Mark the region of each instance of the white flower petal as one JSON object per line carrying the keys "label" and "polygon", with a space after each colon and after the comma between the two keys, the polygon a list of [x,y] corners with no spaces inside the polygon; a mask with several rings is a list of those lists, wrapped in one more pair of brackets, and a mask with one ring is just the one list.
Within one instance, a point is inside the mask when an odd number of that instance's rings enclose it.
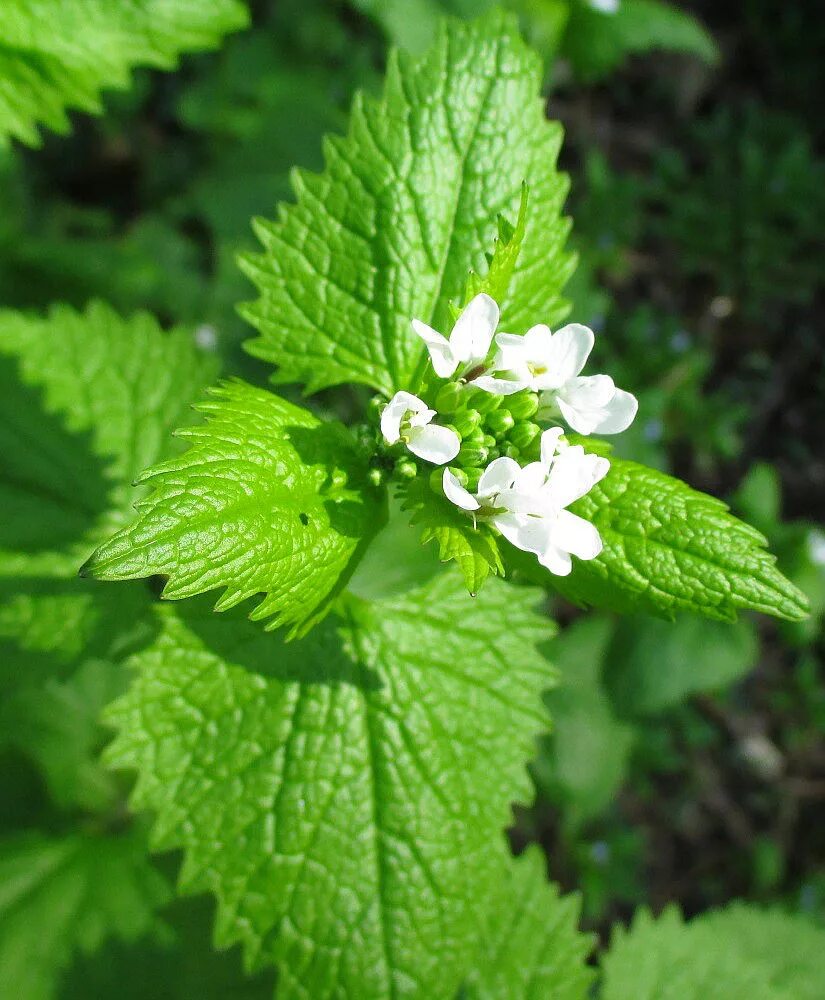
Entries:
{"label": "white flower petal", "polygon": [[475,296],[461,313],[451,333],[450,344],[453,356],[460,362],[481,361],[487,356],[499,319],[500,311],[497,303],[488,295],[482,293]]}
{"label": "white flower petal", "polygon": [[561,509],[587,494],[593,486],[607,474],[610,464],[608,459],[592,454],[585,454],[582,446],[572,446],[559,453],[550,470],[547,489],[556,507]]}
{"label": "white flower petal", "polygon": [[445,468],[443,473],[442,482],[445,495],[451,502],[460,508],[469,511],[479,510],[480,505],[476,498],[463,487],[458,479],[449,469]]}
{"label": "white flower petal", "polygon": [[408,447],[411,452],[424,460],[437,465],[445,465],[456,457],[460,448],[460,439],[454,431],[448,428],[433,424],[427,426],[412,428],[409,436]]}
{"label": "white flower petal", "polygon": [[613,379],[607,375],[599,375],[570,378],[559,391],[559,398],[580,411],[603,409],[611,400],[617,391]]}
{"label": "white flower petal", "polygon": [[489,464],[480,478],[477,493],[478,497],[489,497],[498,493],[502,490],[510,488],[521,470],[517,462],[509,457],[499,457]]}
{"label": "white flower petal", "polygon": [[542,461],[531,463],[521,469],[518,475],[516,476],[514,485],[518,490],[526,492],[535,492],[541,489],[546,483],[548,474],[548,468]]}
{"label": "white flower petal", "polygon": [[502,378],[482,376],[468,384],[494,395],[505,396],[517,393],[523,389],[528,388],[530,384],[529,380],[516,378]]}
{"label": "white flower petal", "polygon": [[425,408],[417,412],[411,412],[409,419],[411,427],[421,427],[425,426],[431,422],[433,418],[437,415],[435,409]]}
{"label": "white flower petal", "polygon": [[444,336],[419,320],[413,319],[411,324],[414,331],[426,344],[434,370],[439,377],[443,378],[451,376],[458,365],[458,360],[454,355],[451,345]]}
{"label": "white flower petal", "polygon": [[498,514],[492,519],[493,523],[505,538],[519,549],[538,555],[544,551],[549,544],[549,537],[552,524],[552,520],[548,518],[531,516],[514,513]]}
{"label": "white flower petal", "polygon": [[498,350],[496,357],[496,368],[503,371],[512,370],[519,370],[525,367],[530,359],[525,336],[505,333],[496,335],[496,343]]}
{"label": "white flower petal", "polygon": [[565,326],[553,334],[551,348],[546,360],[547,367],[553,374],[556,380],[554,386],[548,385],[543,387],[548,388],[559,387],[581,372],[592,349],[595,339],[592,330],[581,324],[574,323]]}
{"label": "white flower petal", "polygon": [[638,410],[638,401],[634,395],[621,389],[616,389],[612,398],[600,412],[598,423],[594,427],[592,433],[603,434],[617,434],[627,429],[633,421]]}
{"label": "white flower petal", "polygon": [[570,574],[572,567],[572,561],[568,553],[560,550],[552,545],[548,545],[539,555],[539,562],[553,574],[560,576],[566,576]]}
{"label": "white flower petal", "polygon": [[388,443],[393,444],[399,440],[400,434],[400,426],[407,413],[415,414],[427,411],[427,406],[420,398],[408,392],[399,391],[392,398],[382,412],[380,423],[382,434]]}
{"label": "white flower petal", "polygon": [[559,514],[552,528],[550,536],[551,544],[559,549],[570,553],[584,560],[589,560],[598,556],[602,550],[603,544],[598,531],[593,524],[567,510],[563,510]]}
{"label": "white flower petal", "polygon": [[480,389],[494,395],[499,395],[503,396],[513,394],[530,385],[529,378],[519,379],[498,378],[487,375],[482,375],[468,383],[471,387]]}
{"label": "white flower petal", "polygon": [[541,436],[541,446],[540,450],[541,462],[548,470],[559,448],[560,439],[564,432],[563,428],[559,427],[552,427],[545,430]]}

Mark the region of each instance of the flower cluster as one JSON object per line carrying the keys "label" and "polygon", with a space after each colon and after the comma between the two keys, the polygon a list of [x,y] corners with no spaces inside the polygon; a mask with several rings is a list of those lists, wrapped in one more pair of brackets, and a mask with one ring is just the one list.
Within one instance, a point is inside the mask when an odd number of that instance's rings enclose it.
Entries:
{"label": "flower cluster", "polygon": [[565,508],[584,495],[608,473],[609,461],[566,442],[560,420],[580,434],[616,434],[626,429],[636,416],[637,402],[633,395],[618,388],[608,375],[581,376],[595,340],[590,328],[572,323],[555,332],[540,323],[522,336],[497,331],[500,307],[489,295],[479,294],[463,309],[448,338],[418,320],[411,321],[414,331],[426,344],[436,379],[426,389],[433,406],[409,392],[398,392],[383,409],[380,421],[383,440],[392,447],[401,441],[415,457],[443,468],[440,485],[447,500],[478,522],[484,518],[515,546],[534,555],[553,573],[564,576],[571,571],[571,554],[583,559],[594,559],[603,547],[596,527]]}

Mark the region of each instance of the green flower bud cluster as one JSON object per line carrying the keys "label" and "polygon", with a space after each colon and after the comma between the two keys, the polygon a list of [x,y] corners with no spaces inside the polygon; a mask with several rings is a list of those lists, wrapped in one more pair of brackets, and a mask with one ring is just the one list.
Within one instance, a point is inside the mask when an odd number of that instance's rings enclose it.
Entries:
{"label": "green flower bud cluster", "polygon": [[[496,458],[507,456],[524,464],[537,459],[541,429],[534,419],[538,409],[538,398],[534,392],[524,390],[510,396],[495,395],[455,381],[441,384],[434,394],[427,393],[428,403],[437,413],[437,423],[455,432],[461,443],[460,450],[449,466],[467,480],[464,484],[471,492],[476,489],[482,471]],[[370,400],[369,411],[374,435],[369,479],[377,485],[390,479],[397,481],[410,481],[427,465],[412,454],[401,442],[389,446],[375,429],[386,401],[379,395]],[[440,467],[431,473],[440,482],[443,471]]]}

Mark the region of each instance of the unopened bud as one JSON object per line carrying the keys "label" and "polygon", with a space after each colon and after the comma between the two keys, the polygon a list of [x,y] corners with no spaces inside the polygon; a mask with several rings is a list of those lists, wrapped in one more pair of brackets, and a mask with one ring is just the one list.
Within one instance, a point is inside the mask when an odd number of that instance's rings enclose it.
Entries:
{"label": "unopened bud", "polygon": [[515,421],[511,413],[504,409],[498,409],[488,415],[486,421],[486,426],[490,433],[497,438],[503,437],[514,425]]}
{"label": "unopened bud", "polygon": [[485,446],[462,445],[457,457],[462,466],[467,467],[480,466],[486,464],[488,456],[488,450]]}
{"label": "unopened bud", "polygon": [[514,427],[508,436],[508,441],[522,452],[530,446],[540,433],[540,427],[536,424],[529,421],[519,421]]}
{"label": "unopened bud", "polygon": [[394,475],[398,478],[410,480],[414,479],[417,474],[417,465],[407,457],[399,459],[395,464],[394,469]]}
{"label": "unopened bud", "polygon": [[538,396],[534,393],[530,391],[522,391],[507,398],[507,408],[516,421],[526,420],[533,416],[538,409]]}
{"label": "unopened bud", "polygon": [[368,480],[373,486],[378,487],[383,484],[385,477],[384,471],[378,467],[372,467],[368,470],[367,477]]}
{"label": "unopened bud", "polygon": [[456,382],[448,382],[439,390],[435,398],[434,407],[438,413],[452,413],[459,409],[462,404],[464,396],[463,386]]}
{"label": "unopened bud", "polygon": [[377,421],[384,407],[386,406],[387,402],[386,398],[380,395],[373,395],[369,401],[368,406],[368,411],[369,415],[373,421]]}
{"label": "unopened bud", "polygon": [[453,419],[454,424],[460,436],[464,439],[470,436],[473,432],[481,423],[482,418],[480,413],[474,409],[460,411],[456,414]]}
{"label": "unopened bud", "polygon": [[504,397],[484,391],[480,389],[475,389],[468,393],[467,400],[468,404],[483,414],[490,413],[498,409],[502,404]]}
{"label": "unopened bud", "polygon": [[469,492],[474,493],[477,491],[482,472],[481,468],[472,468],[465,471],[464,473],[466,480],[463,484]]}

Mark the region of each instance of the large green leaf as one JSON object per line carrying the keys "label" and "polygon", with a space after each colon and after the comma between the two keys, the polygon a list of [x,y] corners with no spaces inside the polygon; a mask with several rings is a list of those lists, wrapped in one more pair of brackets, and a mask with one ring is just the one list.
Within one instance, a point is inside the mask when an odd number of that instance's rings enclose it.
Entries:
{"label": "large green leaf", "polygon": [[511,861],[497,893],[492,899],[482,931],[482,943],[475,968],[468,978],[460,995],[462,1000],[586,1000],[596,973],[585,964],[594,940],[576,930],[581,902],[574,896],[560,897],[558,887],[546,882],[544,858],[538,847],[532,845],[519,859]]}
{"label": "large green leaf", "polygon": [[38,123],[62,133],[70,130],[66,109],[101,112],[100,91],[105,88],[125,88],[129,83],[131,68],[138,66],[172,69],[182,52],[214,47],[225,33],[244,27],[248,19],[246,6],[238,0],[140,0],[6,0],[0,6],[0,143],[10,136],[34,146],[39,145]]}
{"label": "large green leaf", "polygon": [[271,620],[270,627],[286,624],[294,634],[308,629],[328,611],[332,599],[347,580],[367,543],[384,519],[383,495],[368,488],[365,463],[344,425],[322,422],[307,410],[239,381],[212,390],[212,398],[196,407],[208,416],[206,423],[179,432],[191,442],[185,453],[145,472],[139,479],[152,487],[149,497],[137,503],[138,518],[98,548],[83,570],[100,579],[125,579],[161,575],[169,577],[162,594],[168,598],[190,597],[217,588],[225,589],[216,607],[224,611],[257,594],[264,595],[251,617]]}
{"label": "large green leaf", "polygon": [[132,806],[156,812],[155,846],[185,850],[181,881],[188,892],[212,891],[219,899],[216,936],[222,946],[241,940],[250,961],[277,963],[280,999],[453,997],[472,960],[477,942],[478,922],[501,875],[503,839],[512,803],[531,794],[525,766],[533,752],[533,733],[545,723],[539,695],[555,678],[535,643],[549,632],[547,620],[530,609],[536,595],[492,580],[477,599],[470,598],[452,574],[442,574],[426,586],[387,602],[368,603],[347,597],[340,620],[329,619],[302,641],[286,644],[233,613],[215,617],[202,602],[160,607],[161,632],[156,642],[133,659],[138,674],[130,691],[109,710],[117,735],[108,755],[113,764],[138,771]]}
{"label": "large green leaf", "polygon": [[539,60],[519,40],[514,20],[496,12],[470,26],[453,21],[443,25],[433,49],[417,61],[396,51],[390,54],[384,93],[378,101],[359,96],[354,103],[348,136],[325,141],[325,172],[294,174],[297,203],[280,207],[279,221],[256,223],[265,252],[245,259],[244,267],[260,291],[260,298],[244,310],[260,335],[248,345],[250,352],[278,366],[275,382],[304,382],[309,392],[341,382],[365,383],[387,394],[408,384],[424,348],[409,326],[413,316],[444,330],[451,323],[449,300],[462,294],[468,270],[484,268],[484,251],[493,241],[498,213],[516,218],[523,181],[531,188],[531,211],[501,322],[517,333],[538,321],[553,323],[567,312],[559,294],[574,265],[564,249],[569,224],[559,216],[568,181],[554,170],[561,138],[559,125],[544,120]]}
{"label": "large green leaf", "polygon": [[656,920],[645,909],[638,914],[629,932],[618,928],[604,962],[603,1000],[758,1000],[820,1000],[825,982],[825,931],[804,918],[772,909],[736,904],[724,910],[711,912],[685,924],[676,908],[669,908]]}
{"label": "large green leaf", "polygon": [[694,612],[719,621],[734,621],[739,610],[751,609],[795,621],[807,615],[807,598],[778,571],[764,537],[755,529],[733,517],[722,501],[696,491],[677,479],[633,462],[612,458],[609,475],[571,509],[597,526],[605,546],[600,556],[592,561],[575,561],[570,577],[546,577],[560,592],[579,603],[626,612],[639,610],[670,618],[680,611]]}
{"label": "large green leaf", "polygon": [[611,621],[605,616],[591,615],[574,623],[551,642],[550,653],[561,674],[561,682],[545,699],[553,719],[553,732],[542,743],[542,751],[534,765],[536,780],[550,798],[561,809],[565,825],[572,828],[603,812],[614,799],[626,775],[633,738],[633,729],[618,719],[601,679],[605,653],[611,638]]}
{"label": "large green leaf", "polygon": [[711,35],[696,19],[677,5],[654,0],[620,0],[616,13],[608,14],[595,9],[584,0],[574,0],[570,5],[570,15],[562,42],[563,53],[571,62],[578,76],[585,80],[599,79],[614,70],[631,55],[658,49],[689,53],[711,64],[719,60],[719,50]]}
{"label": "large green leaf", "polygon": [[189,333],[179,330],[164,335],[152,318],[142,313],[125,321],[103,304],[95,303],[82,314],[63,306],[54,307],[45,319],[9,311],[0,312],[0,485],[0,576],[72,577],[96,543],[133,516],[131,482],[145,466],[169,453],[171,429],[190,418],[189,403],[215,375],[216,361],[198,351]]}
{"label": "large green leaf", "polygon": [[671,623],[647,617],[630,616],[620,620],[605,657],[604,680],[614,705],[624,715],[635,716],[659,712],[678,704],[693,693],[715,691],[730,685],[756,665],[759,648],[755,628],[750,621],[742,620],[735,623],[707,622],[693,616],[681,616]]}
{"label": "large green leaf", "polygon": [[145,838],[138,830],[125,835],[99,836],[76,834],[54,839],[34,833],[0,841],[0,996],[29,1000],[53,1000],[58,976],[76,952],[92,952],[110,937],[132,942],[152,931],[156,923],[155,911],[170,897],[166,882],[147,860]]}

